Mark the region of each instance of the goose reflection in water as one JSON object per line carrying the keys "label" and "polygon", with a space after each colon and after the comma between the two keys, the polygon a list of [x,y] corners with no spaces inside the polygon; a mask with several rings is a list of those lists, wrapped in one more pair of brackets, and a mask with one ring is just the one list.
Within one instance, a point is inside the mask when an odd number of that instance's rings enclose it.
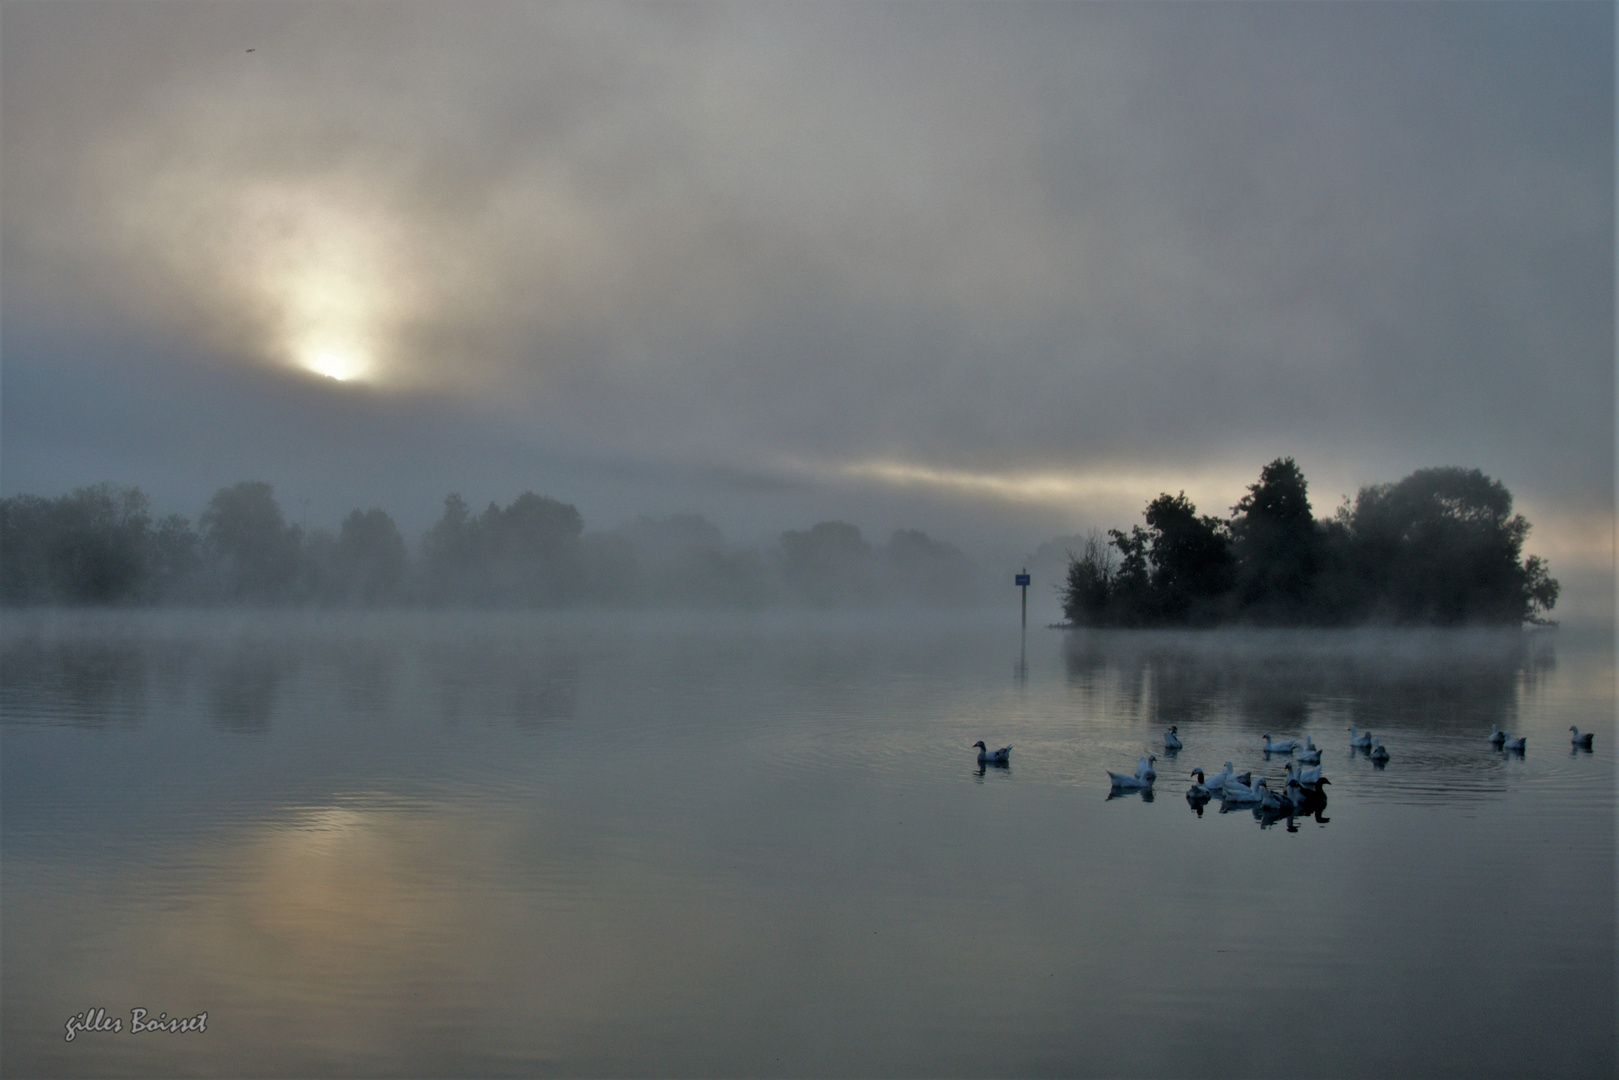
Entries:
{"label": "goose reflection in water", "polygon": [[1010,763],[1006,760],[990,760],[979,761],[973,775],[978,778],[982,778],[988,769],[1003,773],[1010,773]]}
{"label": "goose reflection in water", "polygon": [[1298,832],[1299,818],[1311,818],[1319,824],[1325,825],[1331,821],[1324,813],[1327,802],[1325,793],[1300,788],[1296,785],[1289,785],[1288,794],[1280,798],[1279,805],[1273,807],[1264,805],[1253,807],[1251,812],[1262,830],[1269,828],[1279,821],[1284,822],[1286,832]]}
{"label": "goose reflection in water", "polygon": [[1193,770],[1194,782],[1186,791],[1185,796],[1190,807],[1200,819],[1203,815],[1204,807],[1211,801],[1213,794],[1203,783],[1204,775],[1201,769]]}

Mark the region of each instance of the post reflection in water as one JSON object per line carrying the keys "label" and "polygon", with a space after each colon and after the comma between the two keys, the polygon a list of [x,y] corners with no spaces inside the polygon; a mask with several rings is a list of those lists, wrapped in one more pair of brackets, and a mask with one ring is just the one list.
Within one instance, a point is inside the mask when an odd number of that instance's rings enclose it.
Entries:
{"label": "post reflection in water", "polygon": [[[5,936],[0,1068],[8,1075],[871,1073],[1185,1075],[1211,1059],[1286,1069],[1274,1030],[1310,1030],[1318,1071],[1333,1075],[1610,1075],[1616,1062],[1607,1032],[1614,1009],[1612,642],[1520,635],[1020,634],[1016,679],[1006,680],[1007,626],[914,621],[215,613],[199,616],[35,617],[7,622],[0,643]],[[1281,809],[1188,796],[1192,770],[1250,772],[1282,792],[1289,755],[1263,755],[1262,735],[1315,740],[1332,791],[1293,790]],[[89,1007],[209,1016],[208,1032],[140,1039],[85,1031],[65,1042],[62,1023]],[[1263,1010],[1238,995],[1190,993],[1172,976],[1189,960],[1272,991]],[[1149,789],[1114,793],[1106,771],[1160,753],[1171,723],[1185,746]],[[1347,742],[1349,724],[1372,729],[1392,753],[1384,770]],[[1016,747],[1017,766],[969,758],[981,740]],[[1530,739],[1522,756],[1489,746],[1491,723]],[[1573,725],[1599,732],[1592,752],[1560,753]],[[1499,1015],[1518,1018],[1516,1038],[1499,1040]]]}

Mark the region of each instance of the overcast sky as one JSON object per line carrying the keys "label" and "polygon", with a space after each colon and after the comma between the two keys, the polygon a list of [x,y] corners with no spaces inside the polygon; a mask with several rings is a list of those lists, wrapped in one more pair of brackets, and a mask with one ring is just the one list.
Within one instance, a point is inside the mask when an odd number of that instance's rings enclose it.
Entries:
{"label": "overcast sky", "polygon": [[739,542],[838,517],[876,537],[914,525],[987,559],[1013,559],[1059,533],[1131,523],[1158,491],[1185,489],[1204,512],[1225,514],[1268,459],[1296,456],[1323,517],[1357,487],[1442,463],[1482,468],[1512,488],[1555,572],[1611,557],[1614,474],[1614,8],[1608,4],[729,4],[87,3],[5,3],[0,19],[3,120],[3,491],[55,494],[101,478],[144,487],[160,508],[195,515],[215,488],[245,478],[269,479],[292,519],[330,527],[351,508],[381,505],[413,536],[454,490],[476,505],[531,489],[576,503],[592,529],[683,509],[706,514]]}

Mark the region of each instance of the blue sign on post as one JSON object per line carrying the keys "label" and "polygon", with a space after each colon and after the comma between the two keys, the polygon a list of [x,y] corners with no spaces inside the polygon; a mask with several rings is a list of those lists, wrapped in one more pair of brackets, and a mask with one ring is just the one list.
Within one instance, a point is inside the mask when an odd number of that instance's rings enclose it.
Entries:
{"label": "blue sign on post", "polygon": [[1015,585],[1021,588],[1021,609],[1020,626],[1026,627],[1027,609],[1027,589],[1031,582],[1031,578],[1026,568],[1015,576]]}
{"label": "blue sign on post", "polygon": [[1031,584],[1031,576],[1026,573],[1022,573],[1015,576],[1015,585],[1026,587]]}

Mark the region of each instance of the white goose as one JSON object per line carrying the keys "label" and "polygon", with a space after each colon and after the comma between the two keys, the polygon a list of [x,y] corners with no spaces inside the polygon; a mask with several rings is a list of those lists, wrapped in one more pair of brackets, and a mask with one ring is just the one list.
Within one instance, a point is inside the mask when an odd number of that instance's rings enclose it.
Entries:
{"label": "white goose", "polygon": [[1285,754],[1291,754],[1301,746],[1297,740],[1285,740],[1273,742],[1268,731],[1264,736],[1264,752],[1268,754],[1274,753]]}
{"label": "white goose", "polygon": [[1526,736],[1521,736],[1514,738],[1508,736],[1503,745],[1503,749],[1509,751],[1524,752],[1526,749]]}
{"label": "white goose", "polygon": [[1164,743],[1166,750],[1178,750],[1183,748],[1183,742],[1177,737],[1178,726],[1172,725],[1170,729],[1164,734]]}
{"label": "white goose", "polygon": [[1298,759],[1301,764],[1320,764],[1322,753],[1321,749],[1315,746],[1311,737],[1307,735],[1305,747],[1298,752]]}
{"label": "white goose", "polygon": [[988,749],[984,741],[980,740],[973,745],[978,749],[977,759],[980,764],[993,763],[1008,763],[1010,751],[1013,747],[1009,745],[992,751]]}
{"label": "white goose", "polygon": [[1283,808],[1293,812],[1303,811],[1309,802],[1309,795],[1296,780],[1289,780],[1282,798]]}
{"label": "white goose", "polygon": [[1593,749],[1594,733],[1587,733],[1581,734],[1576,726],[1570,726],[1571,736],[1571,742],[1574,747],[1587,750]]}
{"label": "white goose", "polygon": [[1282,796],[1269,790],[1262,780],[1259,786],[1260,790],[1260,807],[1269,810],[1283,810],[1284,804]]}
{"label": "white goose", "polygon": [[1492,724],[1492,730],[1488,741],[1499,750],[1507,739],[1507,733],[1500,730],[1496,724]]}
{"label": "white goose", "polygon": [[1319,766],[1307,769],[1302,768],[1290,762],[1287,767],[1287,772],[1290,782],[1295,782],[1304,787],[1310,787],[1318,785],[1322,779],[1322,772]]}
{"label": "white goose", "polygon": [[1266,778],[1260,777],[1255,780],[1251,786],[1246,786],[1234,781],[1228,781],[1222,793],[1223,800],[1229,803],[1240,805],[1260,803],[1268,789]]}
{"label": "white goose", "polygon": [[1151,783],[1156,779],[1157,774],[1154,765],[1157,755],[1150,755],[1139,760],[1136,771],[1136,777]]}
{"label": "white goose", "polygon": [[1155,775],[1147,777],[1116,773],[1108,770],[1111,786],[1117,790],[1136,790],[1149,789],[1153,786]]}
{"label": "white goose", "polygon": [[1378,763],[1385,763],[1390,759],[1390,755],[1379,739],[1375,739],[1370,754],[1371,760]]}
{"label": "white goose", "polygon": [[[1213,775],[1202,781],[1203,785],[1211,792],[1219,792],[1227,781],[1234,776],[1233,763],[1227,760],[1222,771]],[[1196,773],[1201,773],[1202,769],[1196,769]]]}
{"label": "white goose", "polygon": [[1355,726],[1351,725],[1348,729],[1351,735],[1350,746],[1361,749],[1370,749],[1373,743],[1373,738],[1370,731],[1363,732],[1358,734]]}

